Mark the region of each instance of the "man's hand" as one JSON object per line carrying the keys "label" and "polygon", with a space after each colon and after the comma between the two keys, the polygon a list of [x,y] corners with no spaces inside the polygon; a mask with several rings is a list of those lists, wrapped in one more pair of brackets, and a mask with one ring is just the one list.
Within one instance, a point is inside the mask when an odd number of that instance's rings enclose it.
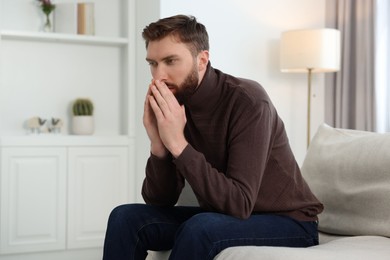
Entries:
{"label": "man's hand", "polygon": [[168,153],[168,151],[164,145],[159,135],[156,117],[155,116],[150,104],[149,99],[152,95],[151,91],[150,89],[153,84],[154,86],[154,82],[152,82],[149,86],[149,88],[145,99],[144,108],[143,123],[146,130],[148,136],[151,142],[151,153],[156,156],[161,158],[165,157]]}
{"label": "man's hand", "polygon": [[[163,144],[170,152],[176,158],[180,155],[188,143],[184,136],[184,129],[186,122],[186,118],[184,105],[180,105],[173,94],[166,85],[166,84],[157,80],[151,83],[150,90],[152,95],[148,95],[149,104],[154,113],[155,119],[157,122],[157,128],[159,137]],[[154,129],[153,127],[153,136],[155,136]],[[150,111],[148,111],[149,115]]]}

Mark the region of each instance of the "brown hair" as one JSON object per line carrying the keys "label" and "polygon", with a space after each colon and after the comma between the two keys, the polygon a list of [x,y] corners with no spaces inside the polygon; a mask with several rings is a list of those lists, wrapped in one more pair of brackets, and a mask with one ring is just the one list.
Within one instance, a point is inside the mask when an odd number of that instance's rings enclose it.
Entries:
{"label": "brown hair", "polygon": [[209,40],[207,32],[205,26],[202,24],[197,22],[196,18],[192,16],[181,15],[177,15],[158,20],[157,22],[154,22],[145,27],[142,33],[142,37],[144,38],[145,42],[147,48],[150,41],[160,40],[164,38],[169,35],[176,37],[180,42],[187,44],[191,52],[195,56],[200,52],[204,50],[209,50]]}

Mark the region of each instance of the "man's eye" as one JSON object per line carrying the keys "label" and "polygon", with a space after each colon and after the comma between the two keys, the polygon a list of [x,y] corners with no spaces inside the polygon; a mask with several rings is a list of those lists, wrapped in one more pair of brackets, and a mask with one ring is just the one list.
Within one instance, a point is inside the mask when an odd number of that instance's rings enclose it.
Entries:
{"label": "man's eye", "polygon": [[157,65],[157,63],[155,62],[150,62],[152,61],[148,62],[148,65],[152,67],[158,66]]}
{"label": "man's eye", "polygon": [[176,60],[174,59],[170,59],[166,60],[166,62],[169,66],[170,65],[174,64]]}

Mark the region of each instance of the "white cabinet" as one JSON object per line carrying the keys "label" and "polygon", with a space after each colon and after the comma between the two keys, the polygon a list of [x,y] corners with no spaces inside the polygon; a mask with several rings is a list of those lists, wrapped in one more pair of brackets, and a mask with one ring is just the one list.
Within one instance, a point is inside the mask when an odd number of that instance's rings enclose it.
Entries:
{"label": "white cabinet", "polygon": [[1,149],[1,198],[0,253],[29,252],[60,249],[65,249],[65,244],[66,196],[65,192],[66,184],[66,148],[15,148],[9,147]]}
{"label": "white cabinet", "polygon": [[106,147],[102,148],[78,148],[69,148],[68,175],[68,209],[69,220],[68,227],[68,248],[77,248],[101,246],[104,239],[108,214],[115,206],[126,202],[128,186],[127,159],[127,149]]}
{"label": "white cabinet", "polygon": [[28,257],[35,252],[57,252],[64,255],[73,250],[72,259],[87,259],[78,256],[73,253],[80,249],[96,248],[101,253],[109,214],[114,207],[131,201],[132,182],[129,167],[129,138],[125,136],[108,137],[50,136],[22,136],[20,137],[0,137],[0,185],[0,195],[1,199],[0,212],[0,259],[13,259],[12,255],[17,254],[17,259],[36,259]]}

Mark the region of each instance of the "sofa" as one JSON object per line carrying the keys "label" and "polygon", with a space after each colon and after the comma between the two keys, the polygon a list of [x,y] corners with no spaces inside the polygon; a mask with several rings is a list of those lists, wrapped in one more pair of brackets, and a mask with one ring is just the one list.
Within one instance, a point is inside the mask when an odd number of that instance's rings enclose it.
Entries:
{"label": "sofa", "polygon": [[[227,248],[218,254],[213,260],[262,259],[287,259],[292,260],[317,259],[341,260],[350,259],[390,260],[390,133],[377,133],[344,129],[339,129],[323,124],[318,129],[309,147],[301,169],[303,175],[314,193],[325,206],[323,213],[319,215],[319,245],[307,248],[269,247],[244,246]],[[190,188],[187,184],[179,203],[183,205],[193,205],[197,203]],[[147,260],[164,260],[169,258],[169,251],[163,252],[149,252]]]}

